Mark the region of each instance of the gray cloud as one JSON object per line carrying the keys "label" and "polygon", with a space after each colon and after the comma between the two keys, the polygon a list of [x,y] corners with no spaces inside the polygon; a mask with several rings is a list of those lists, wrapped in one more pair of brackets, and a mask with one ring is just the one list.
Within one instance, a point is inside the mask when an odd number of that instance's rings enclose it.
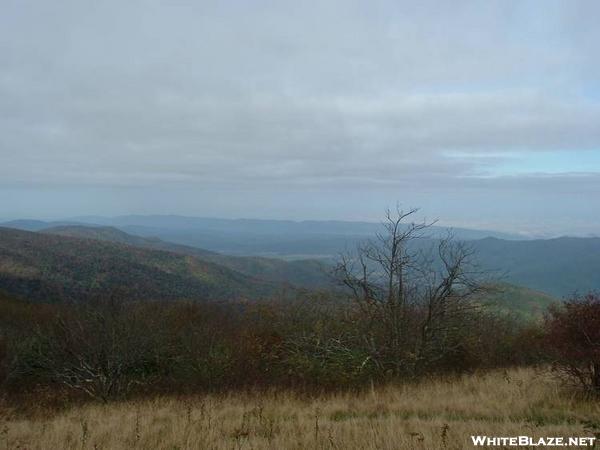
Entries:
{"label": "gray cloud", "polygon": [[[525,2],[215,2],[33,2],[6,0],[0,20],[0,189],[11,190],[27,188],[57,192],[57,209],[65,207],[68,189],[123,189],[153,196],[155,192],[227,192],[230,206],[242,192],[264,192],[245,199],[256,205],[265,197],[275,206],[298,200],[297,189],[310,190],[303,214],[354,218],[351,210],[335,207],[347,193],[360,188],[365,196],[388,200],[405,193],[441,212],[449,191],[466,204],[474,188],[498,200],[516,189],[526,193],[527,199],[546,206],[567,192],[584,193],[594,205],[600,147],[600,67],[595,54],[600,33],[594,19],[600,12],[597,1]],[[545,167],[527,167],[510,177],[498,177],[495,168],[508,157],[551,152],[568,152],[590,158],[589,172],[574,174],[571,166],[544,176]],[[32,195],[15,196],[6,214],[36,208]],[[207,202],[203,210],[218,215],[228,211]],[[586,219],[590,229],[599,224],[597,216]],[[443,199],[430,203],[422,191]],[[139,204],[140,194],[131,195],[131,204]],[[463,210],[449,214],[457,223]],[[181,202],[179,213],[190,207],[190,202]],[[559,213],[543,220],[562,221]],[[317,206],[310,195],[324,198]]]}

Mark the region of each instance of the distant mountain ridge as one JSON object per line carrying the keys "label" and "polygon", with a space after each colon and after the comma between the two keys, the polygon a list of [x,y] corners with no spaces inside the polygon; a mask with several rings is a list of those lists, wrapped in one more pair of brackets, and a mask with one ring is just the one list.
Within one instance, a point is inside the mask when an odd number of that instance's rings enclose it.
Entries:
{"label": "distant mountain ridge", "polygon": [[79,225],[79,222],[63,221],[52,221],[50,222],[38,220],[22,219],[17,220],[13,220],[0,223],[0,227],[17,229],[27,231],[40,231],[52,227],[64,226],[73,225]]}
{"label": "distant mountain ridge", "polygon": [[165,242],[158,238],[143,237],[130,234],[111,226],[73,225],[59,225],[39,230],[40,233],[71,237],[104,241],[155,249],[156,250],[174,251],[181,249],[180,253],[187,253],[193,256],[203,255],[217,255],[216,253],[206,250],[182,246],[176,244]]}
{"label": "distant mountain ridge", "polygon": [[[325,259],[337,258],[340,253],[353,248],[384,229],[381,223],[332,221],[301,221],[238,219],[222,219],[165,215],[143,216],[130,215],[111,218],[101,217],[77,217],[68,220],[116,227],[131,234],[148,237],[158,237],[163,240],[183,245],[202,248],[224,254],[240,256],[259,256],[284,258],[289,260],[314,258]],[[451,229],[458,240],[473,240],[491,236],[508,239],[523,239],[519,236],[491,231],[472,230],[461,228]],[[428,230],[433,238],[447,235],[448,228],[433,226]]]}
{"label": "distant mountain ridge", "polygon": [[558,297],[570,296],[576,292],[582,293],[591,291],[600,290],[600,238],[588,238],[563,237],[543,240],[512,241],[490,238],[474,241],[471,244],[482,268],[506,273],[505,279],[510,283],[545,292]]}
{"label": "distant mountain ridge", "polygon": [[[120,228],[125,227],[141,227],[177,230],[194,230],[215,231],[232,233],[239,232],[262,234],[323,234],[346,235],[370,235],[381,230],[381,224],[377,222],[343,221],[337,220],[304,220],[300,221],[286,220],[254,219],[230,219],[168,215],[128,215],[113,217],[89,216],[75,217],[66,221],[71,222],[116,226]],[[470,229],[458,227],[433,226],[430,230],[432,234],[445,234],[450,227],[458,238],[467,240],[491,237],[520,240],[526,238],[520,235],[489,230]]]}

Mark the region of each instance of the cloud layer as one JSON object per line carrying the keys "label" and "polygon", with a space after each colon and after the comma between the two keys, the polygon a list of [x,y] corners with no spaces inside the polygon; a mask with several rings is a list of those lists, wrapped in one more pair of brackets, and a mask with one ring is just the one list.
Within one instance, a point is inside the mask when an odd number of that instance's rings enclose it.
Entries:
{"label": "cloud layer", "polygon": [[[587,208],[599,210],[600,94],[600,64],[596,55],[600,34],[596,21],[600,8],[594,1],[480,2],[163,2],[159,1],[103,2],[33,2],[8,0],[0,17],[0,188],[15,193],[3,215],[32,211],[39,207],[26,192],[52,193],[57,214],[71,213],[73,192],[89,190],[91,197],[109,206],[109,191],[130,197],[128,205],[83,213],[124,213],[160,191],[180,196],[180,203],[155,204],[155,212],[232,215],[241,195],[248,206],[238,214],[290,214],[282,205],[298,204],[298,215],[350,218],[374,215],[367,206],[361,214],[343,199],[356,192],[370,205],[398,200],[425,205],[449,217],[450,222],[466,222],[485,197],[501,209],[504,224],[492,214],[487,221],[511,228],[509,217],[519,211],[550,207],[557,199],[565,203],[546,217],[527,215],[528,228],[568,231],[564,213],[588,217]],[[564,167],[548,167],[546,155],[576,155],[577,166],[563,156]],[[586,218],[582,230],[600,232],[598,215]],[[193,209],[192,197],[207,192],[202,208]],[[572,195],[587,201],[568,201]]]}

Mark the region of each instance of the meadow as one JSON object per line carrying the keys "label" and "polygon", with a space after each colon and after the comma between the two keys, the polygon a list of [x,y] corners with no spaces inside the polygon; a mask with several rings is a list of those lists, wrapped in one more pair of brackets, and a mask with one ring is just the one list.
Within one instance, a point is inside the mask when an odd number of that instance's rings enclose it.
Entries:
{"label": "meadow", "polygon": [[220,394],[185,396],[163,396],[118,402],[81,404],[58,411],[40,407],[26,412],[4,407],[0,416],[1,448],[12,449],[316,449],[458,449],[473,448],[470,435],[506,436],[600,436],[600,401],[586,400],[557,381],[547,369],[528,368],[496,371],[445,378],[430,378],[414,383],[391,384],[354,391],[333,392],[309,395],[287,390],[254,391],[250,390]]}

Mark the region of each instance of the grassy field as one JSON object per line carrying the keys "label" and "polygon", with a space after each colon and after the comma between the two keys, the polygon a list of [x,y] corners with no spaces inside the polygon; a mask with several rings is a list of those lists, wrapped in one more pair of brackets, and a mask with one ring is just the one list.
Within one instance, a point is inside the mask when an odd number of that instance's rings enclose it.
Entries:
{"label": "grassy field", "polygon": [[473,448],[470,435],[517,436],[591,436],[600,434],[600,402],[580,399],[564,390],[545,372],[520,369],[477,376],[465,376],[450,380],[429,380],[418,384],[378,387],[359,393],[328,394],[312,398],[288,392],[199,396],[182,399],[166,398],[108,404],[93,404],[72,408],[56,414],[38,414],[27,418],[4,408],[0,417],[0,448],[13,449],[332,449],[453,449]]}

